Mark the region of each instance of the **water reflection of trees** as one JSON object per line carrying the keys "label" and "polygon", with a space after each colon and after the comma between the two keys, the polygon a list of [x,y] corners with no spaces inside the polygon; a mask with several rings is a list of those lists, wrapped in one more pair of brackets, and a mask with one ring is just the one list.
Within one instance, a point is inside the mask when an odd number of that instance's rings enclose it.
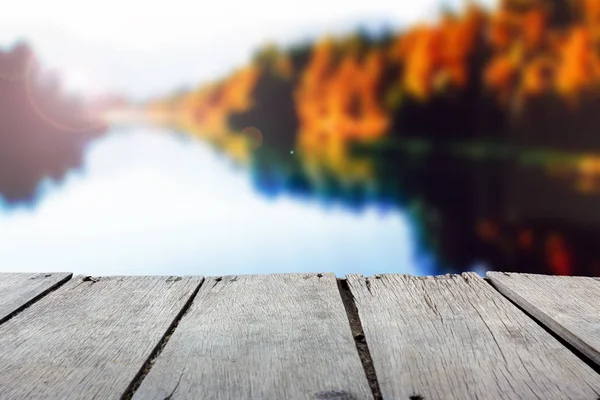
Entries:
{"label": "water reflection of trees", "polygon": [[[186,123],[187,130],[210,140],[252,167],[255,182],[264,193],[275,194],[280,191],[338,201],[358,210],[367,203],[388,204],[413,211],[423,234],[421,241],[440,256],[440,265],[461,270],[482,259],[497,269],[561,273],[598,274],[594,261],[599,251],[591,235],[600,224],[585,224],[586,213],[569,213],[568,208],[580,208],[598,189],[600,142],[595,132],[600,123],[598,109],[600,94],[600,8],[597,1],[502,0],[497,8],[489,12],[472,5],[457,13],[446,12],[436,24],[413,26],[402,32],[373,37],[360,32],[345,38],[327,38],[286,50],[271,46],[261,50],[250,64],[220,81],[183,94],[167,103]],[[528,187],[552,187],[563,201],[549,201],[544,215],[524,206],[536,193]],[[244,136],[243,132],[261,132],[262,147],[257,150]],[[365,147],[360,158],[350,150],[358,142]],[[448,148],[461,141],[471,144],[452,153]],[[555,157],[552,151],[578,153],[572,157]],[[569,181],[577,181],[578,192]],[[479,141],[493,144],[481,147]],[[527,169],[538,171],[532,177]]]}
{"label": "water reflection of trees", "polygon": [[[585,224],[586,216],[594,212],[589,208],[578,216],[569,215],[565,207],[580,207],[593,199],[583,197],[563,182],[558,183],[546,174],[543,169],[519,164],[513,160],[476,160],[456,156],[444,151],[415,152],[411,154],[402,149],[395,155],[388,149],[382,154],[368,156],[347,154],[349,164],[365,162],[370,164],[371,174],[360,179],[342,179],[340,173],[323,165],[315,166],[302,157],[261,146],[252,157],[251,174],[255,187],[266,196],[291,195],[300,200],[321,201],[324,206],[335,204],[345,206],[349,211],[361,213],[366,207],[379,207],[384,210],[397,209],[407,212],[416,234],[417,247],[435,255],[438,273],[459,272],[480,263],[497,270],[553,274],[599,275],[600,262],[598,220]],[[557,202],[544,217],[528,211],[523,196],[536,197],[535,189],[547,186],[553,190],[572,191],[571,203]],[[514,181],[523,181],[518,187],[514,188]]]}

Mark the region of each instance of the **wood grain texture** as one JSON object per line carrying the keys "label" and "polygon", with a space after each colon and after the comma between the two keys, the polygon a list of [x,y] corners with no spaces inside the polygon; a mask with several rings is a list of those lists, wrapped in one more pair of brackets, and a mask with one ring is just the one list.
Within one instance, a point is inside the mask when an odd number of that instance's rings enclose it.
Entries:
{"label": "wood grain texture", "polygon": [[119,399],[202,281],[202,277],[116,277],[86,278],[77,276],[60,288],[0,326],[0,399]]}
{"label": "wood grain texture", "polygon": [[134,399],[190,399],[314,399],[317,392],[340,390],[353,395],[355,399],[368,399],[372,397],[364,371],[358,355],[334,274],[282,274],[213,278],[207,278],[188,312],[183,318],[147,377],[136,392]]}
{"label": "wood grain texture", "polygon": [[596,400],[600,391],[600,376],[476,274],[475,273],[432,277],[416,277],[401,275],[381,275],[367,280],[360,275],[348,275],[348,284],[355,299],[384,399],[407,399],[411,396],[419,395],[428,400],[443,399],[541,399],[548,400],[583,399]]}
{"label": "wood grain texture", "polygon": [[0,273],[0,324],[16,312],[20,311],[72,277],[72,273]]}
{"label": "wood grain texture", "polygon": [[500,292],[520,306],[535,318],[588,357],[600,366],[600,279],[588,277],[575,277],[489,272],[487,275],[493,284]]}

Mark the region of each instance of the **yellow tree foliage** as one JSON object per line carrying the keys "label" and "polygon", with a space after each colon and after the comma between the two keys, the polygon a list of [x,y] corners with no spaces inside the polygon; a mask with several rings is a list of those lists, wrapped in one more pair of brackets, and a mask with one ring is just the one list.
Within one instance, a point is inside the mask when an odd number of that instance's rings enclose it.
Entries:
{"label": "yellow tree foliage", "polygon": [[503,1],[501,9],[492,15],[490,26],[490,43],[494,52],[485,72],[487,85],[503,101],[519,97],[535,96],[552,90],[569,104],[573,105],[584,92],[592,90],[600,83],[600,63],[598,49],[600,34],[600,0],[572,0],[570,6],[581,18],[567,27],[553,27],[548,24],[546,12],[550,3],[546,1],[523,1],[519,10],[514,1]]}

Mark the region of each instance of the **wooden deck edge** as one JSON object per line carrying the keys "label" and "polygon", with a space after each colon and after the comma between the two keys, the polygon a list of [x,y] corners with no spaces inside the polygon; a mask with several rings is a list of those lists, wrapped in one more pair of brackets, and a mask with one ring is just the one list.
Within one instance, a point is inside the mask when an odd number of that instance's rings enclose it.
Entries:
{"label": "wooden deck edge", "polygon": [[598,364],[591,358],[556,332],[550,325],[545,322],[546,318],[543,317],[531,312],[516,302],[505,292],[505,288],[499,286],[489,278],[485,278],[486,282],[513,305],[558,341],[565,347],[591,368],[597,373],[600,374],[600,364]]}
{"label": "wooden deck edge", "polygon": [[[358,306],[348,284],[348,278],[335,278],[341,301],[346,312],[347,319],[355,344],[357,352],[374,399],[375,400],[383,400],[381,389],[358,310]],[[521,301],[517,293],[513,293],[510,289],[486,276],[481,278],[512,305],[543,329],[573,354],[600,375],[600,363],[587,355],[575,344],[573,344],[569,337],[562,336],[557,332],[552,320],[547,318],[545,314],[539,312],[530,304],[525,301]],[[121,396],[121,400],[131,399],[154,365],[180,323],[192,306],[200,290],[207,281],[206,277],[201,279],[181,309],[175,316],[170,324],[137,373]],[[9,314],[0,319],[0,325],[10,320],[39,301],[52,292],[61,288],[74,277],[70,273],[37,295]],[[465,274],[455,273],[457,274],[446,274],[437,276],[460,276]],[[422,399],[419,395],[410,396],[409,400]],[[373,277],[386,274],[374,274]],[[279,274],[265,274],[269,275],[281,275]],[[223,279],[218,276],[217,280]]]}
{"label": "wooden deck edge", "polygon": [[5,316],[0,318],[0,324],[3,324],[33,305],[53,291],[55,291],[61,287],[73,277],[73,273],[68,273],[65,277],[37,295],[19,307],[9,314]]}

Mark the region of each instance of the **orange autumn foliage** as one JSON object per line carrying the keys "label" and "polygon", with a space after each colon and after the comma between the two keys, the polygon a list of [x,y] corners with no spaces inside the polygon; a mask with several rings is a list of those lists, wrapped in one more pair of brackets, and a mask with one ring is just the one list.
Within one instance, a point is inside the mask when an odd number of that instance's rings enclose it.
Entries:
{"label": "orange autumn foliage", "polygon": [[529,10],[520,13],[510,9],[510,2],[505,1],[502,8],[492,16],[489,29],[490,33],[490,43],[494,51],[485,71],[485,80],[489,89],[496,93],[501,101],[505,102],[511,99],[535,96],[546,92],[551,88],[569,104],[573,104],[582,93],[600,83],[600,65],[596,38],[600,24],[600,2],[594,0],[588,1],[573,1],[571,6],[583,16],[583,20],[568,27],[555,27],[548,25],[544,2],[528,2],[534,5]]}
{"label": "orange autumn foliage", "polygon": [[504,102],[508,101],[513,90],[514,82],[519,73],[517,63],[508,55],[501,56],[498,56],[489,63],[484,74],[484,79],[488,87],[489,88],[496,93],[499,99]]}
{"label": "orange autumn foliage", "polygon": [[419,26],[403,35],[397,37],[391,51],[391,60],[404,66],[400,78],[407,93],[422,100],[427,100],[435,90],[443,89],[449,86],[460,88],[464,88],[469,80],[468,59],[474,48],[476,36],[479,31],[483,18],[482,12],[475,8],[470,8],[463,19],[449,16],[445,17],[437,26]]}
{"label": "orange autumn foliage", "polygon": [[585,19],[586,25],[590,27],[596,27],[596,28],[600,26],[600,3],[596,0],[580,0],[581,4],[581,11]]}
{"label": "orange autumn foliage", "polygon": [[192,93],[184,98],[184,108],[188,114],[192,116],[192,120],[201,130],[204,134],[213,135],[228,134],[227,125],[227,118],[231,113],[244,111],[251,107],[252,103],[250,95],[258,77],[259,71],[255,68],[247,68],[239,71],[234,74],[228,79],[224,81],[201,89]]}
{"label": "orange autumn foliage", "polygon": [[332,42],[326,41],[317,47],[295,93],[297,111],[300,121],[300,142],[309,146],[326,144],[334,135],[343,140],[351,139],[366,140],[380,137],[384,134],[388,124],[388,119],[376,96],[376,87],[384,66],[383,55],[379,52],[372,52],[361,62],[356,57],[348,56],[335,65],[333,55],[334,48]]}
{"label": "orange autumn foliage", "polygon": [[557,50],[559,56],[556,71],[556,90],[565,97],[570,98],[580,93],[587,87],[600,77],[597,73],[599,65],[597,57],[592,50],[592,42],[589,30],[580,26],[571,30],[562,42]]}
{"label": "orange autumn foliage", "polygon": [[534,96],[539,95],[547,91],[551,86],[551,82],[553,70],[551,59],[540,57],[533,60],[525,66],[523,71],[522,84],[523,90],[526,95]]}
{"label": "orange autumn foliage", "polygon": [[543,41],[546,28],[546,18],[542,10],[531,10],[523,16],[523,38],[525,43],[528,48],[535,48],[541,45]]}
{"label": "orange autumn foliage", "polygon": [[273,70],[292,87],[289,94],[298,122],[289,128],[297,145],[313,149],[334,146],[341,149],[347,141],[370,141],[384,137],[394,124],[394,117],[406,98],[426,104],[436,97],[482,87],[479,97],[494,98],[506,111],[518,110],[536,96],[552,95],[564,100],[567,105],[576,106],[582,95],[600,89],[600,0],[567,0],[570,16],[562,16],[565,23],[557,24],[555,2],[548,0],[503,0],[495,10],[487,11],[472,5],[456,15],[444,15],[437,23],[428,25],[420,24],[392,36],[390,42],[376,44],[356,41],[325,39],[314,44],[308,53],[306,62],[293,65],[290,55],[274,46],[265,48],[257,59],[263,60],[233,74],[220,82],[203,87],[184,96],[178,102],[187,115],[188,124],[194,125],[194,133],[229,134],[228,115],[252,110],[255,100],[252,96],[259,77],[268,69]]}

